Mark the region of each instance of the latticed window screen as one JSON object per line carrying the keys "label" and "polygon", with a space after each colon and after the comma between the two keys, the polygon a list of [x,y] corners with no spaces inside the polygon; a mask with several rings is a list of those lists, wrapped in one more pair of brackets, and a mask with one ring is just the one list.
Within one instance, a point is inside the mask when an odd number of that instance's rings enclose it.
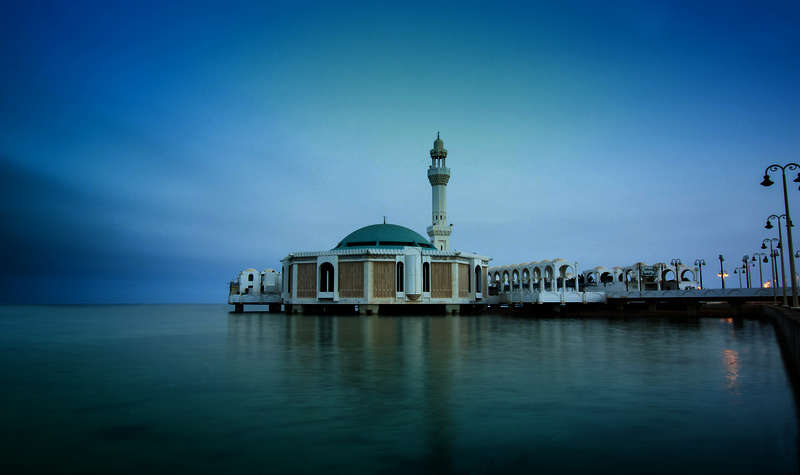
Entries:
{"label": "latticed window screen", "polygon": [[364,262],[339,262],[339,296],[343,298],[358,298],[363,297],[364,287]]}
{"label": "latticed window screen", "polygon": [[316,269],[317,267],[315,263],[305,263],[297,265],[297,298],[311,298],[316,297]]}
{"label": "latticed window screen", "polygon": [[373,284],[373,296],[377,298],[391,297],[395,296],[395,262],[372,262]]}
{"label": "latticed window screen", "polygon": [[452,298],[452,284],[451,263],[431,263],[431,281],[432,286],[431,293],[432,298]]}
{"label": "latticed window screen", "polygon": [[469,297],[470,293],[470,269],[468,264],[458,264],[458,279],[459,297]]}

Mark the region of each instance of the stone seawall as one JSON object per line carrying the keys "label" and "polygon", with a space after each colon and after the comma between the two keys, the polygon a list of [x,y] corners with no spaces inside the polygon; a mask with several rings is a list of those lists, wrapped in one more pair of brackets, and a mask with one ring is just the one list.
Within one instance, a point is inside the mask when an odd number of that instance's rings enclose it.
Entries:
{"label": "stone seawall", "polygon": [[800,378],[800,312],[770,305],[762,307],[762,311],[765,316],[774,322],[776,333],[790,370],[795,378]]}

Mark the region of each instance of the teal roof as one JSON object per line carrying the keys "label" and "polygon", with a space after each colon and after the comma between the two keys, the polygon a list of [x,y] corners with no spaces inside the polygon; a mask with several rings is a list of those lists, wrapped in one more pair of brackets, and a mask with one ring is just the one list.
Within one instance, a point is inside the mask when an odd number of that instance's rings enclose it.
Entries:
{"label": "teal roof", "polygon": [[402,226],[391,224],[376,224],[360,228],[347,235],[343,240],[339,242],[335,249],[348,248],[381,247],[399,247],[408,246],[428,248],[433,248],[432,244],[426,239],[411,229]]}

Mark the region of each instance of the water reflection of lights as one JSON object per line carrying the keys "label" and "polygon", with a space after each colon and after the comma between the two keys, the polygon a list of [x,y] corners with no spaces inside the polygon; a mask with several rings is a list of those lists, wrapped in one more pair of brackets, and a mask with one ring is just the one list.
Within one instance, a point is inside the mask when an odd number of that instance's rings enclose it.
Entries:
{"label": "water reflection of lights", "polygon": [[723,360],[726,366],[726,372],[727,388],[730,390],[735,390],[738,386],[738,380],[740,365],[739,363],[738,352],[734,350],[727,349],[723,351]]}

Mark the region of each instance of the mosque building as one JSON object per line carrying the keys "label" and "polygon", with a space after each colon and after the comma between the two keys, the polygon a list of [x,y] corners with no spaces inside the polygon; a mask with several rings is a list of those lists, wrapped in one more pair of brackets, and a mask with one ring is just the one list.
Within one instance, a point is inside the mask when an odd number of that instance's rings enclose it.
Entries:
{"label": "mosque building", "polygon": [[409,228],[394,224],[374,224],[357,229],[346,236],[332,249],[325,251],[304,251],[291,253],[281,260],[281,272],[267,271],[261,273],[253,269],[244,270],[229,287],[229,303],[235,305],[236,311],[242,311],[244,304],[269,304],[271,310],[282,303],[288,314],[329,309],[333,306],[356,308],[362,314],[376,314],[380,311],[388,311],[400,305],[435,306],[449,314],[485,304],[489,257],[450,249],[452,225],[448,224],[446,192],[451,170],[446,166],[447,151],[438,133],[430,152],[431,162],[427,173],[432,189],[432,224],[427,229],[429,240]]}
{"label": "mosque building", "polygon": [[359,228],[347,235],[331,250],[293,252],[282,259],[280,272],[271,269],[261,272],[251,268],[243,271],[230,283],[228,301],[240,313],[246,304],[269,305],[270,311],[280,311],[282,305],[287,313],[358,310],[359,314],[375,314],[400,309],[407,313],[413,307],[433,313],[443,310],[448,314],[494,305],[593,303],[605,302],[609,292],[680,290],[697,289],[696,268],[680,264],[668,266],[663,263],[648,266],[642,263],[609,269],[599,267],[579,272],[578,262],[558,258],[510,265],[488,267],[491,258],[482,255],[451,250],[450,242],[453,226],[448,224],[446,193],[451,174],[445,163],[448,153],[438,133],[429,155],[432,161],[426,173],[432,189],[432,207],[431,224],[427,229],[429,240],[409,228],[384,222]]}

